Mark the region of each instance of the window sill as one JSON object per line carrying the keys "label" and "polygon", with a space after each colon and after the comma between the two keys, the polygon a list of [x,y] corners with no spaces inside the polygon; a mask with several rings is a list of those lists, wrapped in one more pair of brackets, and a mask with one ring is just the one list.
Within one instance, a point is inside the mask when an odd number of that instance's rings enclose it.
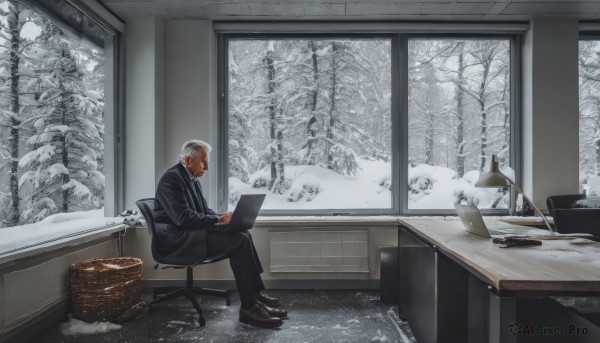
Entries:
{"label": "window sill", "polygon": [[[447,216],[258,216],[255,225],[257,227],[292,227],[305,226],[318,227],[337,226],[341,225],[348,226],[395,226],[399,224],[399,220],[420,218],[421,219],[429,218],[458,220],[457,215],[451,215]],[[483,216],[487,220],[497,220],[516,225],[534,225],[539,224],[543,225],[543,221],[538,217],[497,216]],[[139,229],[147,229],[146,225],[134,226]],[[552,224],[553,221],[551,217],[547,217]]]}
{"label": "window sill", "polygon": [[381,226],[398,225],[398,219],[401,217],[393,216],[259,216],[256,221],[256,227],[290,226],[307,225],[312,227],[345,225],[343,226]]}
{"label": "window sill", "polygon": [[[88,229],[80,229],[79,232],[73,232],[66,235],[55,237],[47,236],[47,239],[41,242],[26,245],[16,246],[10,249],[2,249],[5,251],[0,251],[0,269],[7,268],[20,262],[24,259],[35,257],[58,250],[63,248],[82,244],[102,238],[107,237],[115,233],[124,231],[128,227],[123,224],[109,224],[100,228]],[[0,230],[0,241],[5,242],[9,237],[2,237],[6,234]]]}

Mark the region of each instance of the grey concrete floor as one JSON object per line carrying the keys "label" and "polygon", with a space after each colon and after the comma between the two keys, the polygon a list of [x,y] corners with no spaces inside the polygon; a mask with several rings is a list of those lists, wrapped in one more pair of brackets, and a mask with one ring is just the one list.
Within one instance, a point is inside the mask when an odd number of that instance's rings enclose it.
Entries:
{"label": "grey concrete floor", "polygon": [[[87,343],[126,342],[130,343],[139,342],[269,342],[293,343],[298,342],[415,342],[407,324],[399,321],[395,305],[381,303],[378,290],[314,290],[271,290],[267,293],[282,297],[283,308],[289,311],[289,319],[285,320],[283,326],[277,329],[261,329],[242,324],[238,321],[239,299],[236,292],[232,292],[232,306],[226,306],[224,299],[202,296],[201,303],[207,323],[205,327],[199,327],[197,314],[187,299],[181,299],[155,305],[150,315],[146,309],[138,318],[122,324],[122,329],[102,334],[70,336],[64,336],[59,325],[40,336],[34,341],[47,343],[68,342]],[[143,296],[147,302],[151,300],[151,290],[145,290]]]}

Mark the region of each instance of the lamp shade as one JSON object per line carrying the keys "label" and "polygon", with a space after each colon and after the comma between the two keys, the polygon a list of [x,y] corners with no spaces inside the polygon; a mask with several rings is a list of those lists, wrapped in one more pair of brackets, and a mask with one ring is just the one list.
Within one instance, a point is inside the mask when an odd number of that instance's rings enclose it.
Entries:
{"label": "lamp shade", "polygon": [[497,156],[492,154],[492,160],[490,164],[490,168],[488,172],[485,172],[481,174],[478,180],[475,184],[476,187],[480,187],[484,188],[489,187],[496,187],[494,188],[503,187],[507,187],[511,184],[507,180],[506,176],[499,171],[498,164]]}

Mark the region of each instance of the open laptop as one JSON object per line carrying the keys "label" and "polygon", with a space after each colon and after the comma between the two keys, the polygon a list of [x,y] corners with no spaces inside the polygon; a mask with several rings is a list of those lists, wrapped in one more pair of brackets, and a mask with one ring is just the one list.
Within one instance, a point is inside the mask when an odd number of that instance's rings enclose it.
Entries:
{"label": "open laptop", "polygon": [[501,231],[489,230],[486,225],[481,214],[476,206],[472,205],[465,205],[455,204],[454,206],[456,210],[458,215],[462,221],[464,225],[466,231],[484,237],[491,238],[491,235],[504,235],[507,233]]}
{"label": "open laptop", "polygon": [[241,196],[233,212],[231,220],[229,224],[219,226],[225,233],[234,233],[252,229],[261,207],[264,201],[266,194],[247,194]]}

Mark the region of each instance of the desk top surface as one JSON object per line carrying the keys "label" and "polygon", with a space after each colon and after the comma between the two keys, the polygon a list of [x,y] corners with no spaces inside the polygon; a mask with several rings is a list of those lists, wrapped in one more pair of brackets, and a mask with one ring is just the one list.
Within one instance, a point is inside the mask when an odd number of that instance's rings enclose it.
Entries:
{"label": "desk top surface", "polygon": [[[543,240],[541,246],[501,248],[494,246],[491,239],[471,234],[466,232],[461,221],[456,218],[446,218],[442,219],[400,219],[399,222],[421,237],[435,245],[446,254],[450,255],[467,266],[475,270],[484,281],[499,290],[518,291],[553,291],[584,292],[600,292],[600,243],[577,245],[569,243],[570,240]],[[511,224],[495,220],[486,220],[487,227],[494,230],[502,230],[512,234],[547,235],[549,231]]]}

